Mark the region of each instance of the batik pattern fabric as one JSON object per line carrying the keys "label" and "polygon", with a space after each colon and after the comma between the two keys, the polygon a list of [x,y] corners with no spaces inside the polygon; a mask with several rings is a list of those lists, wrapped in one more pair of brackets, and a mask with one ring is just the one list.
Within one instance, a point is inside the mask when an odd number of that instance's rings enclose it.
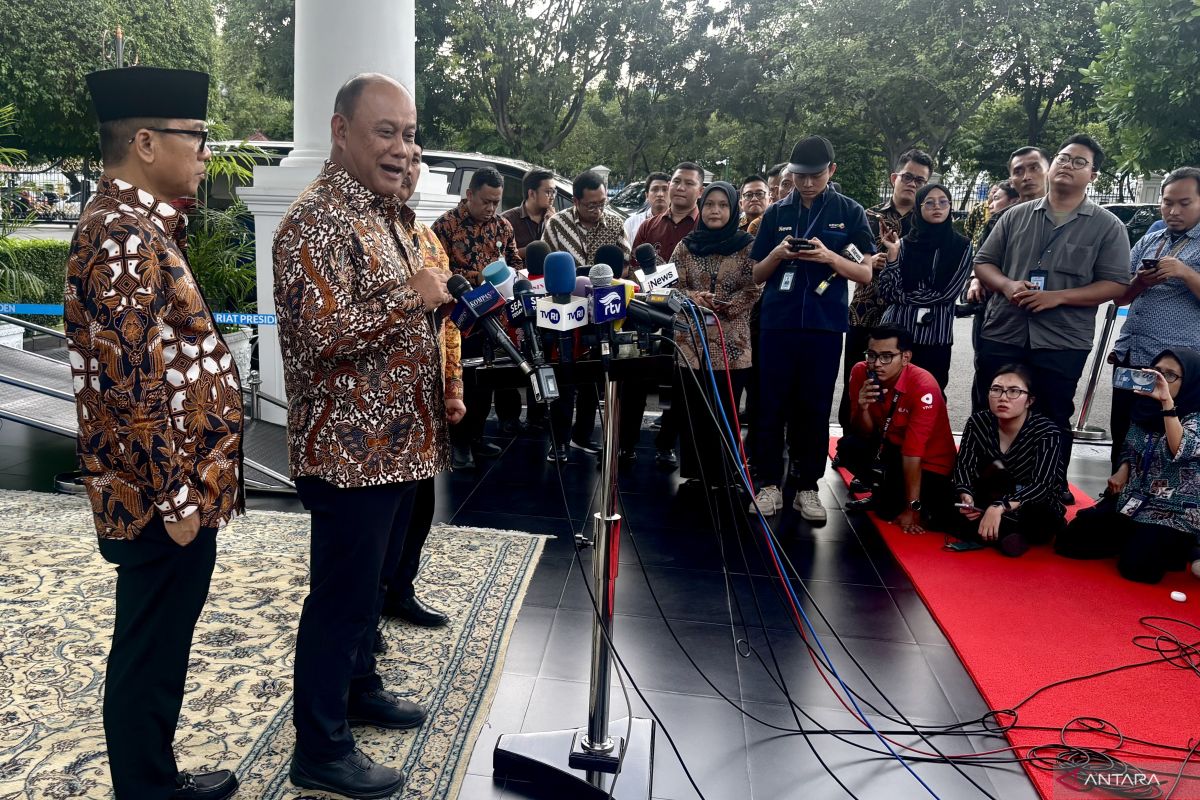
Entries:
{"label": "batik pattern fabric", "polygon": [[410,236],[415,216],[395,198],[374,194],[334,162],[329,162],[286,213],[276,233],[273,248],[276,311],[289,405],[289,450],[292,475],[318,477],[342,489],[417,480],[437,474],[448,466],[449,450],[444,409],[444,378],[436,318],[427,313],[421,295],[406,283],[422,266],[422,253]]}
{"label": "batik pattern fabric", "polygon": [[98,535],[105,539],[136,539],[157,514],[169,524],[199,514],[201,526],[220,527],[243,509],[242,458],[243,408],[238,370],[186,260],[186,219],[177,209],[141,188],[103,175],[73,237],[67,268],[64,307],[65,328],[78,418],[78,456]]}
{"label": "batik pattern fabric", "polygon": [[[684,243],[679,243],[670,257],[679,272],[678,288],[694,300],[702,292],[712,292],[717,302],[715,312],[698,311],[707,323],[710,314],[715,314],[720,322],[720,330],[715,323],[706,326],[705,334],[713,370],[724,370],[726,356],[730,371],[752,367],[750,312],[762,293],[762,288],[753,281],[753,263],[749,257],[751,244],[731,255],[711,254],[699,257],[690,252]],[[692,370],[701,369],[701,360],[693,345],[693,333],[677,332],[675,336],[678,353]]]}
{"label": "batik pattern fabric", "polygon": [[630,240],[626,237],[623,221],[612,209],[605,208],[597,225],[587,228],[580,223],[576,209],[572,208],[557,214],[546,223],[543,240],[552,250],[566,252],[573,256],[579,266],[593,264],[597,250],[604,245],[613,245],[620,248],[624,257],[628,259],[630,252]]}
{"label": "batik pattern fabric", "polygon": [[[871,328],[880,325],[888,304],[878,296],[877,271],[868,283],[856,285],[849,309],[849,322],[852,327]],[[894,232],[900,239],[908,232],[910,215],[900,214],[889,201],[867,210],[868,221],[875,236],[875,244],[877,252],[884,252],[883,235],[886,231]]]}
{"label": "batik pattern fabric", "polygon": [[515,234],[509,221],[500,216],[493,216],[482,222],[473,219],[468,209],[467,200],[462,199],[457,207],[446,212],[431,226],[449,258],[450,269],[453,274],[463,276],[474,286],[479,286],[483,269],[496,260],[503,259],[508,266],[516,270],[524,269],[524,263],[517,251]]}
{"label": "batik pattern fabric", "polygon": [[[447,318],[443,322],[440,334],[446,399],[463,399],[463,372],[461,364],[461,336],[458,328]],[[430,227],[421,222],[414,222],[414,242],[421,252],[424,266],[450,275],[449,259],[439,240]]]}

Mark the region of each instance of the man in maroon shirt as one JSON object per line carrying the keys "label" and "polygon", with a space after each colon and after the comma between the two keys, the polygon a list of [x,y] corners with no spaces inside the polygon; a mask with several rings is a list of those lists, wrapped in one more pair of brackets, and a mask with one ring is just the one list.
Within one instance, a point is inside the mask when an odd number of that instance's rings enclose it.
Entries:
{"label": "man in maroon shirt", "polygon": [[837,449],[842,466],[873,487],[872,497],[847,504],[847,509],[872,509],[883,519],[893,519],[908,533],[922,533],[927,527],[941,527],[941,523],[953,509],[953,491],[951,480],[956,454],[944,398],[936,379],[927,371],[911,363],[911,334],[900,328],[880,326],[870,332],[865,360],[854,365],[850,376],[851,422]]}
{"label": "man in maroon shirt", "polygon": [[[669,186],[670,205],[667,211],[642,223],[634,240],[625,277],[630,279],[637,262],[632,255],[643,242],[653,244],[660,264],[670,262],[675,249],[682,239],[693,230],[699,217],[698,202],[704,188],[704,173],[701,167],[692,162],[682,162],[675,167]],[[635,448],[638,442],[649,386],[635,381],[628,381],[622,386],[621,403],[620,438],[621,460],[628,463],[636,459]],[[679,422],[672,412],[663,415],[659,432],[656,437],[656,461],[660,466],[673,467],[678,463],[674,450]],[[673,383],[669,394],[673,399],[677,394]]]}

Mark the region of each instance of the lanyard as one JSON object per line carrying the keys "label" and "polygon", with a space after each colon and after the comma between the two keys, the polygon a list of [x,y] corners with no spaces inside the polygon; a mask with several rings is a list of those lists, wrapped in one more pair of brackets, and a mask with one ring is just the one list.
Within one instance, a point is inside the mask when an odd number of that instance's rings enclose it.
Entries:
{"label": "lanyard", "polygon": [[[810,209],[809,216],[809,224],[801,238],[799,234],[800,211],[798,211],[797,218],[794,228],[794,235],[798,238],[808,239],[820,220],[826,205],[827,189],[826,193],[822,193],[820,206]],[[803,210],[803,203],[799,199],[800,209]]]}
{"label": "lanyard", "polygon": [[1048,241],[1042,248],[1038,260],[1037,268],[1041,270],[1043,258],[1053,244],[1062,233],[1070,222],[1070,221],[1055,228],[1053,234]]}
{"label": "lanyard", "polygon": [[[1176,257],[1181,250],[1186,246],[1190,239],[1185,235],[1178,242],[1173,245],[1167,253],[1167,257]],[[1160,241],[1154,257],[1159,259],[1164,248],[1170,240],[1169,234],[1163,236]]]}
{"label": "lanyard", "polygon": [[900,393],[893,388],[893,399],[887,416],[882,427],[880,443],[875,459],[878,462],[882,457],[884,448],[887,442],[887,435],[889,431],[900,400]]}
{"label": "lanyard", "polygon": [[1154,434],[1147,434],[1145,447],[1143,452],[1140,478],[1139,484],[1142,491],[1146,489],[1150,481],[1149,471],[1158,441],[1158,437]]}

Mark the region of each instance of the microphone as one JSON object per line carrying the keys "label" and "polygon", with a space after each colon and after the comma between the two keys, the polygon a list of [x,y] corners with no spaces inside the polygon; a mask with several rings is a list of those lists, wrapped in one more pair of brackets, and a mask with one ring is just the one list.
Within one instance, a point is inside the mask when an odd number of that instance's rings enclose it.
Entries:
{"label": "microphone", "polygon": [[659,267],[657,263],[657,253],[653,244],[644,243],[635,250],[634,256],[639,265],[634,273],[642,289],[647,292],[674,285],[678,280],[678,270],[673,263],[668,263]]}
{"label": "microphone", "polygon": [[[865,258],[862,252],[852,243],[846,246],[841,252],[842,256],[855,263],[862,263]],[[813,291],[818,295],[823,295],[827,289],[831,286],[835,278],[840,276],[835,272],[820,283]]]}
{"label": "microphone", "polygon": [[506,263],[502,258],[486,266],[482,272],[483,279],[494,286],[505,300],[513,300],[513,285],[516,278],[516,273]]}
{"label": "microphone", "polygon": [[587,303],[586,299],[571,297],[576,288],[575,261],[570,254],[563,252],[552,252],[545,260],[545,284],[550,296],[538,298],[536,302],[537,320],[538,327],[558,332],[560,339],[560,359],[566,363],[573,358],[574,337],[569,332],[587,324]]}
{"label": "microphone", "polygon": [[[472,292],[469,282],[460,275],[454,275],[447,282],[447,289],[465,310],[465,315],[481,328],[491,343],[503,350],[524,375],[530,378],[535,400],[541,402],[544,398],[539,373],[526,360],[518,350],[495,318],[494,313],[499,306],[493,303],[488,304],[483,300],[474,303],[470,298]],[[489,283],[478,288],[484,290],[483,298],[489,293],[499,298],[499,294]]]}
{"label": "microphone", "polygon": [[525,279],[518,279],[513,286],[514,299],[508,304],[508,317],[513,326],[519,328],[522,334],[522,340],[531,361],[537,368],[544,363],[544,356],[541,349],[540,336],[536,329],[536,299],[531,282]]}
{"label": "microphone", "polygon": [[574,288],[571,293],[573,297],[584,298],[591,297],[593,285],[589,271],[595,267],[584,267],[580,269],[588,270],[589,274],[576,277]]}
{"label": "microphone", "polygon": [[549,245],[539,239],[530,243],[526,248],[525,261],[527,275],[536,293],[545,293],[544,272],[544,263],[547,257],[551,252]]}
{"label": "microphone", "polygon": [[600,350],[602,363],[607,371],[611,359],[613,323],[625,317],[625,289],[613,285],[613,269],[606,264],[598,264],[591,267],[590,274],[590,282],[594,288],[592,295],[591,316],[594,324],[599,328]]}
{"label": "microphone", "polygon": [[[619,246],[611,244],[606,244],[599,247],[596,252],[595,257],[596,264],[603,264],[608,266],[611,270],[614,277],[619,275],[623,272],[626,260],[626,256]],[[595,280],[593,277],[593,283],[595,286]],[[652,245],[649,246],[653,249]]]}
{"label": "microphone", "polygon": [[490,283],[485,282],[472,290],[467,280],[461,276],[452,276],[448,284],[453,280],[457,286],[460,282],[466,287],[456,294],[450,292],[458,301],[450,315],[450,320],[460,331],[463,338],[469,337],[474,331],[477,321],[493,313],[504,305],[504,299]]}

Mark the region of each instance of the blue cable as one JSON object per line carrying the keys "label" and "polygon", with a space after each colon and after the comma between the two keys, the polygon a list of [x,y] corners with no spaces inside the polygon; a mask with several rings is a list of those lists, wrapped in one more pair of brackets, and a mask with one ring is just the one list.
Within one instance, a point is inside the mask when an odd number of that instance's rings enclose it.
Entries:
{"label": "blue cable", "polygon": [[[854,695],[839,674],[806,613],[796,593],[786,569],[781,569],[780,573],[785,587],[812,638],[816,643],[825,664],[840,686],[864,723],[890,753],[916,780],[933,798],[941,799],[932,789],[893,748],[886,738],[882,736],[870,721],[868,716],[860,707]],[[723,397],[716,384],[714,367],[707,343],[706,329],[698,314],[696,304],[689,298],[685,303],[699,335],[699,339],[702,346],[710,385],[719,404]],[[733,434],[726,416],[717,406],[719,422],[724,429],[735,454],[740,451],[740,441]],[[752,490],[745,464],[739,458],[738,471],[748,492]],[[781,563],[772,536],[768,534],[764,537],[776,565]],[[764,531],[771,530],[756,503],[755,512]]]}

